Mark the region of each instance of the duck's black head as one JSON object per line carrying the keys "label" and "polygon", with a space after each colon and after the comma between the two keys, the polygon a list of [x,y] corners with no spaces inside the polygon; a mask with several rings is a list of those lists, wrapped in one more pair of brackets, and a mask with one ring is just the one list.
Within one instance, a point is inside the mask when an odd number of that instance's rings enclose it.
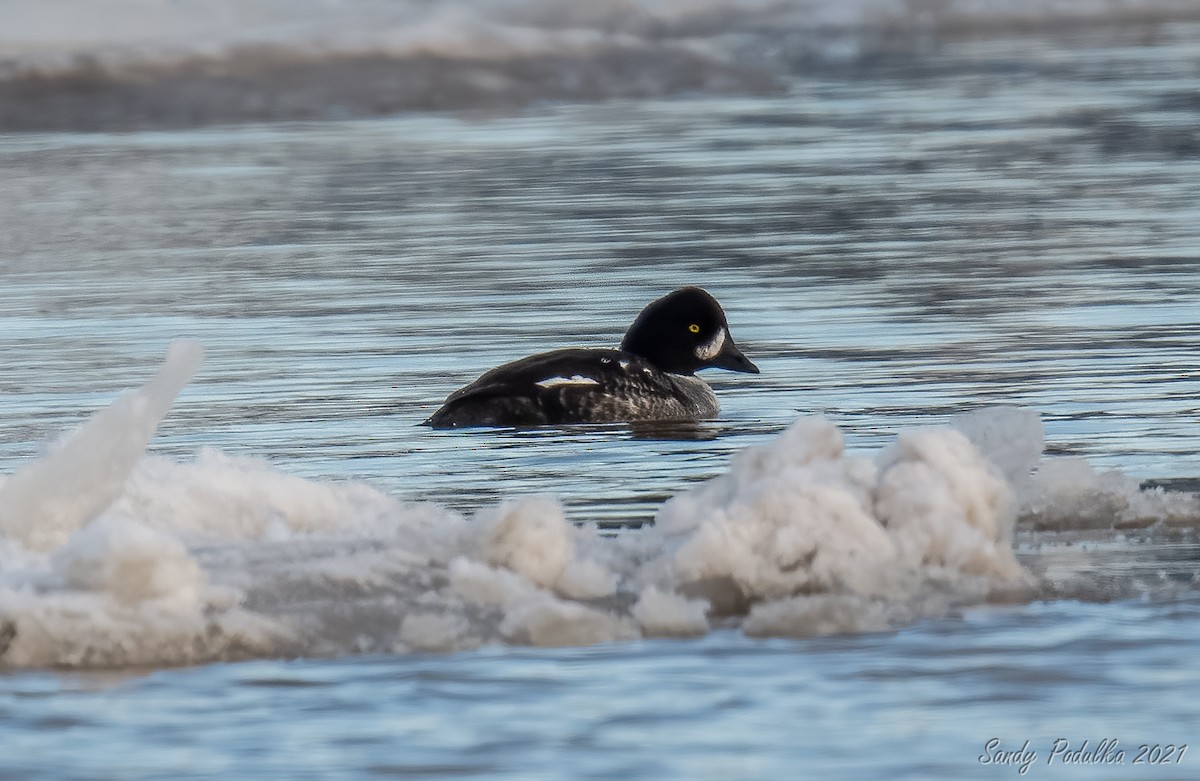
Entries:
{"label": "duck's black head", "polygon": [[692,375],[697,370],[708,367],[718,367],[740,372],[759,373],[759,369],[739,351],[729,331],[725,315],[718,302],[708,292],[696,287],[685,287],[677,290],[647,305],[630,327],[621,344],[621,350],[641,356],[663,371],[683,375]]}

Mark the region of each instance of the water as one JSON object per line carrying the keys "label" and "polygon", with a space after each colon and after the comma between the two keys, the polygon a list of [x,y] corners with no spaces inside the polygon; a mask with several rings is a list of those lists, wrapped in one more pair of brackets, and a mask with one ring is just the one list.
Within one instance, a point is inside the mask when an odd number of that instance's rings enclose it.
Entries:
{"label": "water", "polygon": [[[237,774],[287,778],[426,778],[430,777],[607,778],[617,777],[764,778],[793,774],[859,778],[1018,777],[1016,768],[977,765],[986,740],[997,735],[1014,751],[1028,734],[1039,757],[1025,777],[1081,778],[1192,778],[1195,766],[1133,766],[1140,743],[1187,739],[1195,711],[1173,692],[1180,657],[1194,649],[1199,625],[1195,603],[1145,606],[1050,603],[1010,612],[990,610],[889,635],[751,642],[727,633],[688,643],[661,641],[578,649],[486,651],[446,657],[362,657],[339,662],[259,662],[156,673],[118,683],[25,673],[11,684],[22,748],[34,756],[52,753],[67,729],[79,748],[60,758],[61,777],[192,778]],[[1054,737],[1070,736],[1075,749],[1087,738],[1093,748],[1105,734],[1120,736],[1126,765],[1048,765]],[[134,734],[172,749],[124,758],[103,749]],[[41,762],[16,762],[14,775],[37,770]]]}
{"label": "water", "polygon": [[[1196,778],[1196,756],[1152,768],[1132,765],[1138,744],[1186,743],[1200,734],[1189,659],[1200,633],[1195,496],[1137,492],[1146,478],[1186,487],[1196,476],[1196,308],[1200,301],[1199,28],[1187,21],[1114,27],[1063,31],[1047,20],[1028,34],[947,33],[890,44],[867,35],[855,55],[788,44],[760,64],[771,83],[715,93],[663,79],[643,98],[568,105],[506,98],[462,112],[211,127],[149,122],[139,133],[29,132],[0,136],[0,262],[4,268],[0,472],[11,474],[46,451],[44,443],[151,375],[171,338],[191,337],[206,346],[205,363],[175,404],[108,520],[65,529],[68,546],[42,553],[2,541],[0,616],[19,620],[0,686],[0,767],[9,778],[342,777],[1002,777],[1018,769],[978,764],[988,738],[1040,753],[1028,776],[1079,778]],[[644,535],[666,499],[727,471],[734,453],[770,442],[799,416],[820,413],[841,428],[850,457],[873,458],[900,433],[1000,403],[1038,411],[1046,432],[1042,483],[1018,490],[1017,558],[1036,580],[1014,591],[1003,544],[986,550],[995,571],[983,579],[921,567],[902,598],[837,602],[829,625],[806,613],[765,619],[734,609],[694,639],[628,639],[637,558],[660,554]],[[646,432],[623,426],[540,431],[438,432],[417,426],[451,390],[510,358],[564,345],[614,345],[642,304],[680,284],[702,284],[723,302],[735,337],[763,375],[707,374],[724,408],[720,419],[686,430]],[[449,600],[441,556],[473,556],[487,510],[501,499],[553,494],[585,536],[566,539],[574,590],[600,594],[586,560],[623,579],[618,594],[561,603],[614,610],[620,621],[567,624],[599,645],[528,649],[540,626],[529,622],[510,634]],[[1046,766],[1054,739],[1121,741],[1125,765]],[[750,578],[773,576],[778,539],[754,553]],[[537,540],[561,534],[544,508],[527,517]],[[541,597],[522,590],[503,615],[512,623]],[[447,632],[452,654],[412,652]],[[515,572],[542,578],[538,565],[506,559]],[[833,571],[855,579],[865,571],[835,558]],[[453,617],[404,627],[408,613]],[[961,483],[983,497],[990,488],[976,475]]]}

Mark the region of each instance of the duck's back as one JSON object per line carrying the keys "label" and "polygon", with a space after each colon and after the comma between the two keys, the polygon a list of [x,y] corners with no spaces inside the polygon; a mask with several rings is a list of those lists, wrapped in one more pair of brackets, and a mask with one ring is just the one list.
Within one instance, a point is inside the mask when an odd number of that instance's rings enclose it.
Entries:
{"label": "duck's back", "polygon": [[439,428],[474,426],[517,426],[652,420],[695,420],[713,416],[720,410],[711,389],[699,379],[663,373],[641,357],[617,350],[597,349],[564,349],[532,356],[498,367],[448,397],[444,405],[425,422]]}

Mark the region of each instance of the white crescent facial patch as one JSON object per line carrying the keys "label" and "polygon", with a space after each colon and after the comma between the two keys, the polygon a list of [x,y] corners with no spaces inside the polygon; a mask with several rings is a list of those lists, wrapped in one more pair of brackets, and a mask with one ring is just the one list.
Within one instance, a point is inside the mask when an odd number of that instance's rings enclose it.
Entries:
{"label": "white crescent facial patch", "polygon": [[710,341],[695,348],[695,353],[698,358],[705,361],[710,360],[719,354],[724,344],[726,337],[726,330],[722,327]]}

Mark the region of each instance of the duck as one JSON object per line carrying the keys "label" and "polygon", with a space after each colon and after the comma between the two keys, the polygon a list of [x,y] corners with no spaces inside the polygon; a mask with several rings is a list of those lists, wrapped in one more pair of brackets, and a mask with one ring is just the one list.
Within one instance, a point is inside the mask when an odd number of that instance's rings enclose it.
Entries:
{"label": "duck", "polygon": [[525,357],[490,370],[471,383],[451,393],[424,424],[439,429],[478,427],[525,427],[551,425],[656,421],[686,422],[712,419],[721,409],[711,387],[694,373],[710,367],[758,375],[759,369],[735,344],[724,312],[717,300],[704,289],[689,286],[672,291],[647,305],[629,327],[618,349],[594,348],[564,348]]}

